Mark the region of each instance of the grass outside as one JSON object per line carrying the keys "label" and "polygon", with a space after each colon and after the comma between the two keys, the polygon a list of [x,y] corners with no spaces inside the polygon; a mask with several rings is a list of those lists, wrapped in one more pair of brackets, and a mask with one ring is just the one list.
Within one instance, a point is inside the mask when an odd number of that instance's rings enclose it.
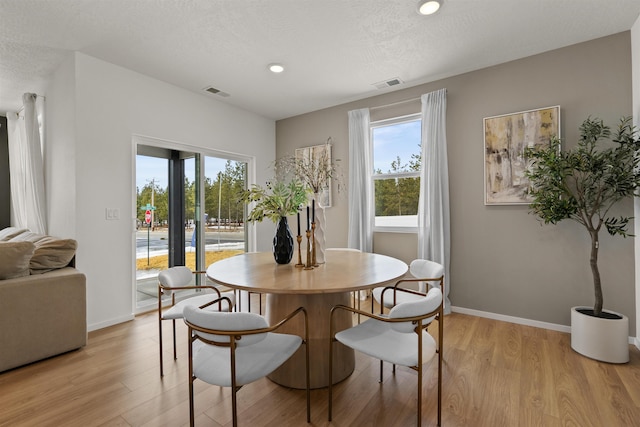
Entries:
{"label": "grass outside", "polygon": [[[136,260],[136,270],[163,270],[168,268],[168,255],[150,257],[148,262],[146,258],[140,258]],[[205,253],[205,267],[215,262],[245,252],[242,250],[223,250],[219,251],[209,251]],[[195,271],[195,252],[188,252],[186,255],[186,266]]]}

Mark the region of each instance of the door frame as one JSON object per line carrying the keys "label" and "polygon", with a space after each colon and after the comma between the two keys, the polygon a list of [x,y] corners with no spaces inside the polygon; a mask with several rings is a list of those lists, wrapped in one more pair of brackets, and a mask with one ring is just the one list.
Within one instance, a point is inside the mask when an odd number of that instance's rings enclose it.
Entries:
{"label": "door frame", "polygon": [[[149,136],[134,134],[132,138],[132,181],[131,185],[132,215],[131,225],[132,229],[132,242],[133,254],[136,254],[136,222],[137,212],[136,173],[136,157],[139,145],[157,148],[161,150],[169,150],[199,154],[199,165],[196,165],[196,171],[204,171],[204,160],[206,156],[226,159],[246,163],[246,182],[248,187],[256,180],[256,160],[254,156],[249,156],[208,147],[196,146]],[[131,260],[132,296],[132,313],[137,314],[150,311],[151,306],[138,307],[136,291],[136,272],[135,257]],[[246,247],[248,252],[256,251],[256,232],[255,227],[247,227],[245,222]],[[204,227],[197,227],[196,243],[200,249],[204,249]],[[196,177],[198,181],[197,187],[204,188],[204,173],[200,173],[200,177]],[[197,193],[200,206],[204,206],[204,190]],[[199,211],[200,216],[197,220],[200,224],[204,221],[202,209]],[[200,263],[204,262],[204,252],[199,249]],[[158,306],[154,303],[153,308]]]}

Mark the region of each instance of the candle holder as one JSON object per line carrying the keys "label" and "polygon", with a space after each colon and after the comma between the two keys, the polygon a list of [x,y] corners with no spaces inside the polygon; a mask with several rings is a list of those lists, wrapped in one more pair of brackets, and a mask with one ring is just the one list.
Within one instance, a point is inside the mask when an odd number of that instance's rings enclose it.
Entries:
{"label": "candle holder", "polygon": [[301,245],[302,237],[299,233],[296,237],[296,238],[298,245],[298,263],[294,265],[296,266],[294,267],[302,267],[305,265],[302,263],[301,250]]}
{"label": "candle holder", "polygon": [[312,264],[315,268],[319,266],[318,262],[317,264],[316,255],[315,233],[316,223],[312,221],[311,225],[312,243],[313,241],[312,248]]}
{"label": "candle holder", "polygon": [[311,231],[307,229],[306,233],[307,241],[307,247],[306,264],[304,267],[305,270],[309,270],[314,268],[313,267],[311,260]]}

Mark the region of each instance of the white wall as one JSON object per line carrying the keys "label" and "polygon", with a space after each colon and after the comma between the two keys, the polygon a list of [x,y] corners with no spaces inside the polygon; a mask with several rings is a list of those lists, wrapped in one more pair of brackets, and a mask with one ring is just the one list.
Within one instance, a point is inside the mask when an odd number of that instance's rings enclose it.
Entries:
{"label": "white wall", "polygon": [[[636,126],[640,125],[640,17],[635,23],[631,30],[632,62],[632,107],[633,121]],[[635,265],[635,291],[636,325],[636,333],[635,344],[640,349],[640,251],[640,198],[634,198],[634,215],[636,219],[634,223],[634,233],[636,236],[634,243]]]}
{"label": "white wall", "polygon": [[45,103],[46,132],[44,149],[45,179],[47,202],[48,232],[53,235],[68,238],[76,238],[76,215],[77,211],[76,198],[76,174],[75,162],[76,158],[75,147],[76,143],[75,128],[75,62],[72,54],[54,74],[47,90],[47,99]]}
{"label": "white wall", "polygon": [[[66,201],[64,206],[54,200],[51,204],[52,218],[68,215],[74,216],[75,232],[62,225],[54,227],[78,239],[77,266],[87,277],[87,313],[89,331],[133,318],[134,307],[133,279],[134,275],[134,188],[133,172],[135,159],[132,144],[132,135],[142,135],[197,147],[213,148],[256,158],[256,178],[259,183],[267,179],[270,164],[275,157],[275,125],[273,121],[128,70],[76,52],[71,60],[73,67],[65,63],[52,81],[48,99],[57,105],[54,95],[71,91],[72,105],[65,101],[58,101],[66,112],[73,111],[73,138],[68,135],[69,125],[50,129],[49,152],[64,150],[63,168],[75,169],[75,174],[64,171],[57,172],[58,177],[75,175],[75,189],[67,184],[66,179],[53,180],[51,194]],[[121,220],[105,220],[105,208],[118,208]],[[272,229],[258,228],[258,242],[269,242]],[[46,166],[53,171],[59,169],[59,156],[51,156]],[[69,88],[69,79],[74,82],[73,88]],[[69,166],[69,159],[74,159],[74,164]]]}

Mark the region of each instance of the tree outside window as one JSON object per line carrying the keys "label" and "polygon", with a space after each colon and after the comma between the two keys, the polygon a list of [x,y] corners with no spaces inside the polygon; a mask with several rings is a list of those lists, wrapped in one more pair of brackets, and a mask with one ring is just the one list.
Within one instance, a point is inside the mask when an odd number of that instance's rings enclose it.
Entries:
{"label": "tree outside window", "polygon": [[417,226],[417,217],[419,197],[421,160],[421,121],[419,116],[410,116],[402,118],[372,123],[371,128],[374,162],[374,173],[375,225],[378,230],[387,227],[396,227],[409,228]]}

